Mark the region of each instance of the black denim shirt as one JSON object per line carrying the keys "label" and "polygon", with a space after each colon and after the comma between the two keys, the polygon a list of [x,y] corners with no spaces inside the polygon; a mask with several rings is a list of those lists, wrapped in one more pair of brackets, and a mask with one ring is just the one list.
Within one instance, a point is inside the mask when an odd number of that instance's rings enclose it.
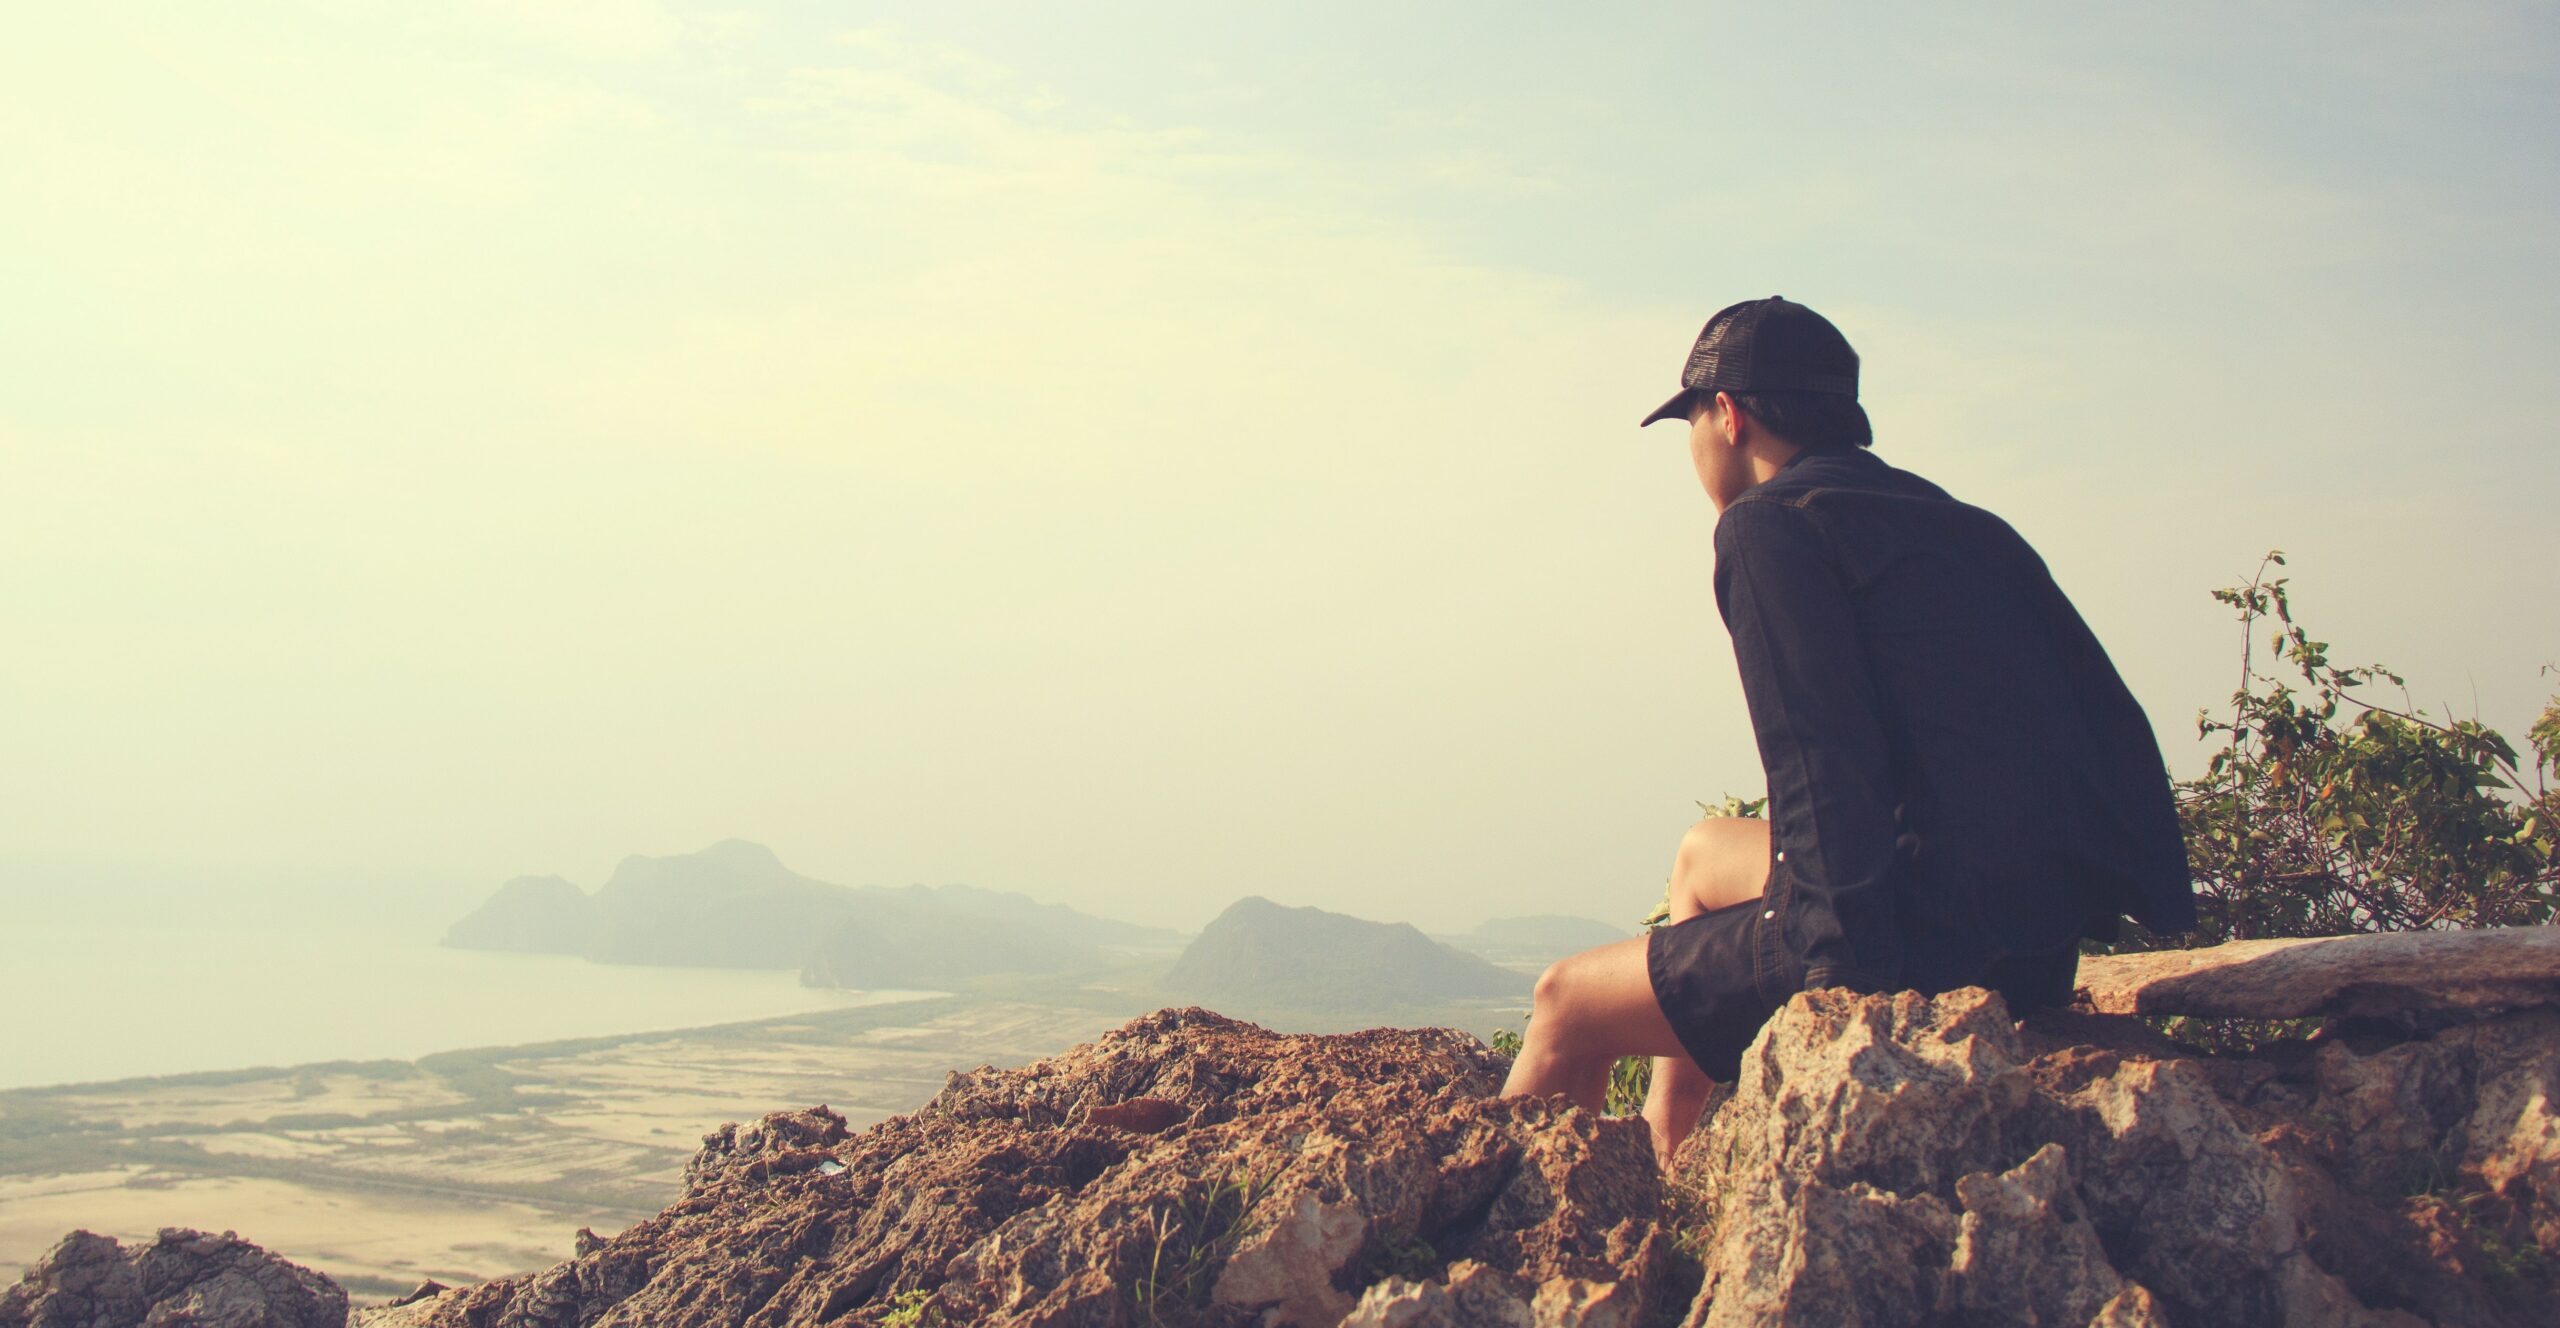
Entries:
{"label": "black denim shirt", "polygon": [[1898,989],[2012,954],[2050,954],[2085,937],[2113,938],[2121,915],[2166,933],[2195,926],[2192,886],[2166,771],[2147,718],[2038,555],[2003,520],[1865,452],[1802,452],[1726,506],[1715,530],[1717,604],[1732,637],[1768,788],[1773,855],[1769,899],[1784,902],[1781,940],[1812,986]]}

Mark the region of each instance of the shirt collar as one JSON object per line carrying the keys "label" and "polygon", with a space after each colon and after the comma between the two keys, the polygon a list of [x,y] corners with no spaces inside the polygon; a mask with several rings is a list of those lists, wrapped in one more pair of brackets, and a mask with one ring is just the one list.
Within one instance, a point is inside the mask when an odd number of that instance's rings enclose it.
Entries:
{"label": "shirt collar", "polygon": [[1800,464],[1817,458],[1826,458],[1854,465],[1882,464],[1870,449],[1858,448],[1845,451],[1827,451],[1812,449],[1800,449],[1777,469],[1780,474],[1794,468]]}

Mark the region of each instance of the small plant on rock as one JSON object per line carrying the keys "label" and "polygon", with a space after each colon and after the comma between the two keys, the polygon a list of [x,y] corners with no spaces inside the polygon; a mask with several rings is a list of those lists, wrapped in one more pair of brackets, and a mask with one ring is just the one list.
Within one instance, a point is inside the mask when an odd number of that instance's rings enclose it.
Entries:
{"label": "small plant on rock", "polygon": [[944,1320],[940,1307],[931,1303],[933,1294],[930,1290],[918,1288],[897,1293],[891,1300],[889,1312],[881,1319],[882,1328],[943,1328]]}
{"label": "small plant on rock", "polygon": [[1254,1229],[1253,1210],[1275,1185],[1278,1174],[1245,1172],[1187,1191],[1151,1207],[1147,1218],[1153,1238],[1147,1264],[1129,1293],[1147,1325],[1185,1324],[1196,1318],[1226,1260]]}

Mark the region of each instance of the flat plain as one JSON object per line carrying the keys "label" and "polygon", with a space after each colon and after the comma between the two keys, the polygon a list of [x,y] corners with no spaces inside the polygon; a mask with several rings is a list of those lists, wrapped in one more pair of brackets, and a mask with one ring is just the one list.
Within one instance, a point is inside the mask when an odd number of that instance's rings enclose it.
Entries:
{"label": "flat plain", "polygon": [[708,1130],[777,1110],[827,1104],[858,1130],[926,1103],[954,1069],[1018,1065],[1090,1039],[1159,1004],[1138,984],[1088,976],[1073,983],[1020,986],[686,1030],[442,1053],[411,1061],[335,1062],[0,1092],[0,1280],[12,1280],[66,1233],[81,1227],[131,1241],[170,1225],[232,1231],[339,1280],[361,1304],[406,1291],[427,1277],[459,1285],[567,1259],[579,1227],[607,1235],[656,1212],[680,1193],[682,1168]]}

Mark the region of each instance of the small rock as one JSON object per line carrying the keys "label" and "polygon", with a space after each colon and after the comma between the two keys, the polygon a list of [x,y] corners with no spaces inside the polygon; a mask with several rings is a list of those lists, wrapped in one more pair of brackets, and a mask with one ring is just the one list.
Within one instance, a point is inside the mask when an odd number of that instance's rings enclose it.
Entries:
{"label": "small rock", "polygon": [[163,1228],[152,1242],[128,1250],[112,1238],[81,1230],[70,1233],[0,1296],[0,1328],[315,1328],[345,1328],[350,1303],[344,1290],[325,1276],[274,1255],[228,1231],[215,1235],[184,1228]]}
{"label": "small rock", "polygon": [[1340,1328],[1540,1328],[1540,1322],[1520,1287],[1501,1273],[1471,1259],[1452,1263],[1443,1279],[1422,1282],[1393,1276],[1372,1285],[1340,1324]]}
{"label": "small rock", "polygon": [[1179,1104],[1159,1098],[1136,1098],[1124,1102],[1097,1106],[1087,1113],[1086,1120],[1088,1124],[1125,1130],[1139,1134],[1159,1133],[1182,1121],[1187,1113]]}
{"label": "small rock", "polygon": [[414,1289],[402,1296],[387,1303],[394,1307],[407,1305],[443,1294],[450,1288],[432,1278],[423,1281]]}

